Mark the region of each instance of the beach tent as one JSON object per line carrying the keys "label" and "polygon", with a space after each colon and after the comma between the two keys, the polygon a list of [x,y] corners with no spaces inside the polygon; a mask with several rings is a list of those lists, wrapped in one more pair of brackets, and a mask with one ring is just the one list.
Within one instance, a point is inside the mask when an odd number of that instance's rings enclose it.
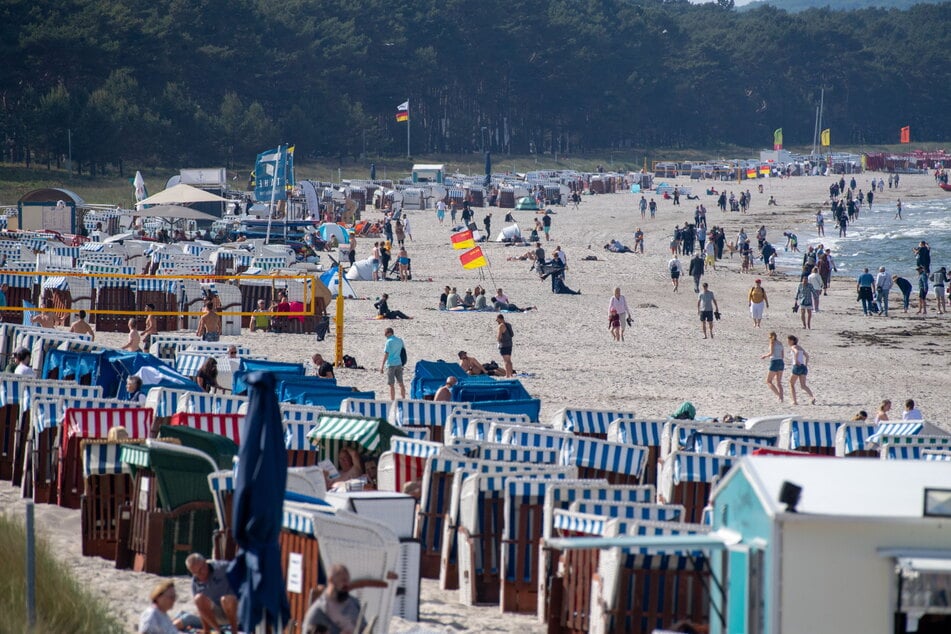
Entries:
{"label": "beach tent", "polygon": [[520,230],[517,224],[513,224],[502,228],[496,239],[496,242],[502,242],[511,241],[521,236]]}
{"label": "beach tent", "polygon": [[374,268],[372,258],[357,261],[348,269],[345,276],[347,280],[368,281],[373,280],[373,274]]}
{"label": "beach tent", "polygon": [[520,210],[540,210],[534,198],[526,196],[519,199],[516,205],[515,209]]}
{"label": "beach tent", "polygon": [[332,223],[324,223],[318,228],[321,238],[325,241],[329,241],[331,237],[335,235],[340,244],[349,244],[349,234],[346,228],[340,225]]}
{"label": "beach tent", "polygon": [[[320,279],[329,290],[331,294],[331,298],[337,298],[338,280],[337,266],[333,266],[331,269],[321,275]],[[343,279],[343,296],[346,298],[356,299],[357,297],[347,278]]]}

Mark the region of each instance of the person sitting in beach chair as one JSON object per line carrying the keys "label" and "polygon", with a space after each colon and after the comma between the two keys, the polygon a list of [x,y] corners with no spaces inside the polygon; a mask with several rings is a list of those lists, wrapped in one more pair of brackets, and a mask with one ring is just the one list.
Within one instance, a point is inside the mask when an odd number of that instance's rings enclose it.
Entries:
{"label": "person sitting in beach chair", "polygon": [[186,567],[192,576],[191,589],[196,608],[202,623],[202,631],[207,634],[225,624],[229,625],[232,632],[238,632],[238,599],[228,580],[226,562],[209,562],[199,553],[192,553],[186,559]]}
{"label": "person sitting in beach chair", "polygon": [[264,299],[259,299],[257,302],[257,307],[253,312],[250,322],[250,331],[253,332],[260,330],[265,332],[270,330],[270,316],[266,315],[266,303]]}
{"label": "person sitting in beach chair", "polygon": [[337,458],[337,476],[332,476],[325,471],[326,484],[328,489],[345,489],[348,481],[360,478],[365,474],[359,453],[354,449],[347,447],[340,448]]}
{"label": "person sitting in beach chair", "polygon": [[[355,634],[364,631],[366,625],[363,621],[361,605],[358,599],[349,593],[353,590],[370,587],[377,588],[387,588],[387,580],[366,579],[351,581],[349,571],[345,565],[337,563],[330,567],[327,587],[319,588],[319,596],[309,608],[302,623],[302,634]],[[394,573],[387,574],[389,580],[397,579]]]}

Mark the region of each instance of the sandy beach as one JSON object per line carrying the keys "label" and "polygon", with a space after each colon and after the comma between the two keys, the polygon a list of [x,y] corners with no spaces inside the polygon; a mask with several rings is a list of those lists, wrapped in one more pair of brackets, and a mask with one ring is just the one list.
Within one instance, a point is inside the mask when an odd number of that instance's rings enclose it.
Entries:
{"label": "sandy beach", "polygon": [[[492,266],[477,272],[464,270],[450,244],[450,225],[438,225],[434,211],[410,212],[414,239],[405,243],[412,261],[413,282],[354,282],[355,292],[364,299],[346,302],[345,351],[367,370],[338,370],[338,383],[386,395],[386,385],[379,369],[386,325],[405,340],[411,366],[420,359],[455,361],[458,350],[465,350],[482,362],[501,361],[495,344],[495,314],[438,312],[436,308],[442,286],[502,288],[516,305],[539,309],[506,316],[515,330],[513,363],[527,391],[542,400],[541,421],[547,421],[563,406],[630,410],[645,418],[666,418],[684,401],[691,401],[701,416],[786,414],[826,420],[850,419],[861,408],[873,414],[881,399],[892,399],[897,414],[904,399],[914,397],[927,420],[941,423],[951,403],[951,381],[940,353],[951,316],[930,314],[925,319],[903,314],[893,291],[891,317],[864,317],[856,298],[854,276],[836,278],[807,331],[792,311],[797,277],[781,273],[769,279],[759,261],[752,273],[741,272],[739,256],[727,257],[703,277],[715,294],[722,314],[713,339],[703,339],[690,277],[682,278],[679,293],[672,292],[666,264],[670,256],[668,245],[675,225],[692,222],[695,204],[704,203],[709,225],[723,226],[730,242],[742,226],[752,238],[760,225],[766,225],[770,241],[782,251],[782,231],[795,231],[801,250],[822,240],[815,237],[814,214],[828,200],[829,177],[801,177],[741,183],[753,193],[749,214],[718,212],[715,196],[703,195],[709,185],[740,193],[737,183],[692,182],[700,201],[683,200],[679,208],[657,196],[657,219],[641,221],[636,195],[625,193],[584,197],[579,209],[555,206],[548,253],[559,244],[568,255],[567,285],[582,295],[553,295],[550,283],[529,270],[531,262],[506,260],[527,250],[491,242],[482,246]],[[156,576],[114,570],[107,561],[81,557],[79,512],[41,505],[37,507],[38,528],[86,587],[104,599],[120,621],[133,630]],[[424,581],[421,624],[394,623],[394,632],[542,631],[533,616],[500,615],[498,607],[465,608],[457,603],[455,593],[439,593],[435,582]],[[768,332],[797,335],[811,357],[809,379],[818,404],[793,406],[788,398],[781,405],[765,385]],[[222,339],[241,343],[274,360],[304,362],[316,351],[333,359],[334,337],[318,342],[311,336],[258,333]],[[876,194],[875,205],[893,209],[898,196],[905,202],[945,197],[929,175],[902,176],[900,189]],[[620,286],[634,314],[624,342],[614,342],[607,328],[608,300],[615,286]],[[753,329],[747,303],[748,288],[761,276],[770,302],[761,329]],[[645,254],[613,254],[601,248],[613,237],[632,247],[635,227],[646,232]],[[373,300],[388,292],[390,309],[403,311],[415,319],[382,323],[374,318]],[[0,504],[5,512],[23,515],[18,492],[1,483]],[[476,223],[490,210],[494,234],[502,227],[506,209],[476,210]],[[534,222],[535,212],[514,210],[513,214],[526,235]],[[907,266],[893,271],[913,280],[914,256],[909,253]],[[188,609],[188,583],[178,582],[181,609]],[[125,335],[101,334],[96,340],[121,346]],[[359,240],[357,259],[368,256],[373,240]],[[947,254],[933,253],[934,266],[945,264]],[[866,191],[871,173],[855,177]],[[766,206],[771,194],[779,204]],[[827,213],[827,233],[834,229]],[[379,218],[373,210],[363,217]]]}

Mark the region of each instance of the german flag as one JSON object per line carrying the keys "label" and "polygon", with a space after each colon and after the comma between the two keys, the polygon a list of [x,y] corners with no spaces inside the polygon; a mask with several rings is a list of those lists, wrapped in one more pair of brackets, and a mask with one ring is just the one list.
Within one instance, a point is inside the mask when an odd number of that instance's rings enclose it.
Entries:
{"label": "german flag", "polygon": [[451,236],[452,245],[454,249],[470,249],[476,246],[473,235],[471,230],[465,230],[460,232],[456,233]]}
{"label": "german flag", "polygon": [[481,247],[477,246],[460,255],[460,261],[464,269],[477,269],[487,266],[487,261],[482,251]]}
{"label": "german flag", "polygon": [[409,104],[408,100],[397,106],[396,119],[397,122],[405,122],[409,120]]}
{"label": "german flag", "polygon": [[747,168],[747,179],[756,179],[757,177],[757,169],[755,168]]}
{"label": "german flag", "polygon": [[769,176],[770,172],[770,167],[767,165],[761,165],[759,168],[759,175],[762,176]]}

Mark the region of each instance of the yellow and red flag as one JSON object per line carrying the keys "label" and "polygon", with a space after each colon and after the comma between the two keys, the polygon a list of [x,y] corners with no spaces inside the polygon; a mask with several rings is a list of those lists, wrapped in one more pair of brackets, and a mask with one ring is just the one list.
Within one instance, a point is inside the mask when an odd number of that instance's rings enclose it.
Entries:
{"label": "yellow and red flag", "polygon": [[470,249],[476,246],[473,235],[471,230],[465,230],[451,235],[452,244],[454,249]]}
{"label": "yellow and red flag", "polygon": [[475,269],[487,266],[487,261],[482,251],[481,247],[477,246],[460,255],[460,261],[464,269]]}
{"label": "yellow and red flag", "polygon": [[756,168],[747,168],[747,178],[750,179],[756,179],[758,173]]}
{"label": "yellow and red flag", "polygon": [[901,128],[900,135],[900,143],[905,144],[910,143],[910,126],[906,126]]}

